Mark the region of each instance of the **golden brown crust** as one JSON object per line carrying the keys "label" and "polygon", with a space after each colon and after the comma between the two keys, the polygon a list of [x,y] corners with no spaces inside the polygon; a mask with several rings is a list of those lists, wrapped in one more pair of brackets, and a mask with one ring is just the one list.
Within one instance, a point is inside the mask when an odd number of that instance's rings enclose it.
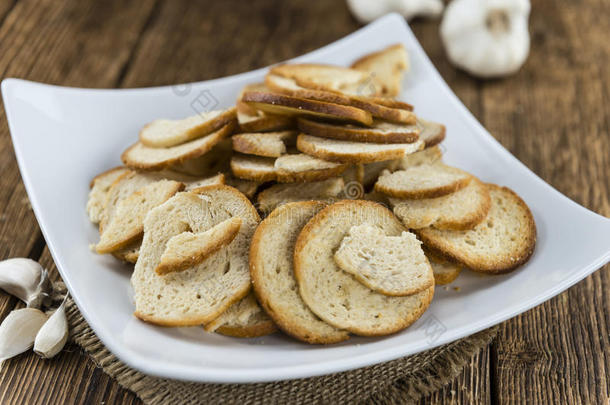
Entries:
{"label": "golden brown crust", "polygon": [[[433,226],[438,229],[461,230],[466,230],[471,229],[483,221],[487,216],[491,207],[491,198],[486,186],[481,188],[485,191],[483,195],[483,203],[476,212],[474,212],[468,217],[459,222],[446,220],[440,220],[434,223]],[[471,180],[480,183],[480,179],[474,178]]]}
{"label": "golden brown crust", "polygon": [[[403,44],[395,44],[378,51],[367,54],[353,62],[351,68],[375,74],[371,70],[370,64],[381,63],[375,59],[383,58],[384,55],[391,52],[396,49],[404,49]],[[400,89],[392,86],[387,86],[380,80],[381,93],[385,96],[395,96],[399,94]],[[405,64],[401,64],[393,67],[396,73],[400,73],[409,67]]]}
{"label": "golden brown crust", "polygon": [[[101,240],[96,246],[96,252],[100,254],[112,253],[116,251],[121,250],[135,243],[142,238],[144,231],[142,225],[141,228],[134,227],[120,239],[115,239],[114,242],[107,241],[103,244]],[[185,188],[184,183],[172,181],[173,185],[172,189],[167,191],[167,199]],[[129,198],[134,198],[133,196],[143,195],[142,189],[133,193]]]}
{"label": "golden brown crust", "polygon": [[445,125],[441,124],[439,124],[441,129],[438,134],[431,138],[423,139],[425,143],[425,148],[429,148],[434,146],[440,143],[445,139],[446,135],[446,129]]}
{"label": "golden brown crust", "polygon": [[309,115],[318,116],[331,119],[354,122],[365,125],[370,125],[373,121],[370,113],[361,109],[349,106],[288,96],[283,94],[259,92],[248,92],[243,95],[242,101],[248,104],[266,112],[293,115]]}
{"label": "golden brown crust", "polygon": [[335,167],[316,170],[296,171],[289,171],[281,169],[271,168],[273,158],[266,158],[253,156],[243,157],[246,159],[250,158],[259,160],[268,159],[269,170],[253,170],[239,164],[238,160],[240,156],[236,156],[231,161],[231,169],[234,176],[243,179],[260,182],[275,181],[283,183],[310,182],[325,180],[329,178],[338,176],[346,170],[349,165],[339,165]]}
{"label": "golden brown crust", "polygon": [[278,331],[278,329],[274,322],[269,320],[263,322],[252,325],[246,326],[227,326],[227,325],[219,327],[215,332],[223,335],[232,337],[241,338],[252,338],[259,337],[267,335],[274,333]]}
{"label": "golden brown crust", "polygon": [[144,132],[152,123],[146,124],[139,133],[139,139],[142,144],[154,148],[158,148],[175,146],[207,135],[217,130],[226,125],[231,124],[236,125],[237,121],[237,111],[235,107],[231,107],[213,118],[208,120],[194,128],[191,128],[188,132],[188,137],[185,141],[179,142],[173,145],[164,145],[163,142],[155,141],[146,138]]}
{"label": "golden brown crust", "polygon": [[387,97],[375,96],[369,96],[365,98],[371,102],[385,106],[391,108],[403,109],[406,110],[413,111],[414,107],[410,104],[402,101]]}
{"label": "golden brown crust", "polygon": [[111,253],[114,257],[120,260],[127,263],[135,264],[139,256],[139,249],[141,244],[141,240],[138,240],[131,245],[126,247],[125,248]]}
{"label": "golden brown crust", "polygon": [[370,60],[375,59],[387,52],[396,49],[404,48],[403,44],[398,43],[389,46],[381,50],[366,54],[355,61],[351,64],[351,68],[355,68],[356,69],[363,64],[367,64]]}
{"label": "golden brown crust", "polygon": [[199,147],[194,148],[179,155],[163,159],[159,159],[154,162],[147,162],[139,161],[134,157],[132,152],[137,148],[148,148],[157,151],[170,150],[173,148],[179,148],[183,147],[190,142],[199,142],[200,138],[173,147],[165,148],[150,148],[144,145],[139,141],[134,144],[125,150],[121,156],[123,163],[128,167],[141,170],[161,170],[174,164],[178,164],[190,159],[193,159],[201,156],[210,150],[214,146],[219,143],[222,139],[231,134],[236,125],[236,121],[232,121],[220,129],[206,136],[211,137],[209,142]]}
{"label": "golden brown crust", "polygon": [[206,316],[194,317],[185,317],[179,320],[170,320],[147,315],[143,314],[138,311],[134,311],[134,316],[143,321],[160,326],[171,327],[179,327],[196,326],[206,324],[214,320],[229,308],[229,307],[243,298],[250,292],[251,286],[249,285],[244,289],[235,294],[231,299],[226,301],[217,311]]}
{"label": "golden brown crust", "polygon": [[[155,270],[158,275],[162,275],[175,272],[183,271],[200,263],[223,247],[231,243],[238,233],[241,226],[241,219],[235,217],[231,219],[229,228],[226,234],[215,240],[211,241],[202,249],[187,258],[161,260]],[[202,187],[193,191],[198,193],[198,189],[204,189]]]}
{"label": "golden brown crust", "polygon": [[[447,260],[442,257],[431,252],[431,251],[424,247],[423,249],[425,254],[428,258],[430,262],[436,262],[441,264],[446,265],[452,266],[452,272],[441,272],[443,273],[434,272],[434,281],[436,285],[444,285],[449,284],[456,280],[460,274],[462,270],[461,265],[451,262]],[[434,270],[434,265],[431,264]]]}
{"label": "golden brown crust", "polygon": [[523,247],[520,251],[509,254],[502,260],[491,260],[487,257],[479,256],[470,257],[465,253],[455,249],[443,240],[429,235],[426,228],[414,231],[424,244],[429,251],[451,262],[460,264],[474,271],[489,274],[501,274],[509,272],[515,269],[529,260],[535,249],[537,234],[535,222],[532,214],[527,205],[515,192],[508,188],[489,183],[486,183],[487,187],[507,193],[522,210],[525,215],[527,224],[527,233],[522,235]]}
{"label": "golden brown crust", "polygon": [[[277,175],[276,171],[274,167],[272,168],[272,163],[268,163],[268,170],[256,170],[256,171],[246,167],[243,167],[239,162],[240,159],[248,159],[244,156],[236,155],[232,157],[230,164],[231,170],[234,176],[238,178],[243,179],[259,182],[273,181],[277,179]],[[268,159],[270,162],[274,159],[270,158],[266,158],[258,157],[259,160]]]}
{"label": "golden brown crust", "polygon": [[239,122],[239,133],[256,132],[265,132],[287,130],[295,129],[295,121],[293,117],[287,116],[268,114],[260,115],[253,119]]}
{"label": "golden brown crust", "polygon": [[411,111],[413,107],[405,103],[393,102],[394,103],[383,102],[381,97],[366,97],[354,96],[323,90],[304,88],[293,89],[281,86],[280,84],[273,80],[273,75],[268,74],[265,79],[265,83],[272,91],[293,97],[337,104],[355,107],[368,112],[375,117],[389,121],[407,124],[413,124],[417,121],[415,116]]}
{"label": "golden brown crust", "polygon": [[[317,228],[324,224],[328,218],[335,216],[346,218],[348,217],[341,212],[350,206],[356,205],[363,210],[373,209],[381,215],[388,215],[394,218],[393,213],[377,202],[362,200],[343,200],[328,206],[320,211],[311,219],[307,223],[300,232],[295,245],[294,260],[294,269],[295,277],[300,285],[304,281],[305,273],[303,259],[301,253],[309,242],[318,232]],[[434,294],[434,284],[424,291],[419,294],[421,299],[420,306],[399,323],[374,330],[370,330],[356,325],[348,330],[353,333],[363,336],[381,336],[391,334],[399,331],[409,326],[421,317],[430,304]],[[327,322],[332,324],[332,320],[324,319]]]}
{"label": "golden brown crust", "polygon": [[102,177],[111,173],[115,172],[116,171],[127,170],[129,169],[124,166],[117,166],[100,173],[93,178],[90,182],[89,187],[92,188],[97,180]]}
{"label": "golden brown crust", "polygon": [[286,143],[292,143],[293,145],[296,138],[296,131],[280,131],[271,133],[272,134],[279,137],[271,138],[271,142],[281,142],[284,146],[280,148],[282,150],[274,150],[261,144],[261,140],[271,135],[270,134],[248,133],[237,134],[231,137],[232,145],[233,150],[244,154],[250,154],[258,156],[276,158],[286,154]]}
{"label": "golden brown crust", "polygon": [[378,182],[374,186],[375,191],[380,192],[394,198],[409,199],[423,199],[436,198],[451,194],[467,186],[472,180],[474,176],[470,176],[458,179],[451,183],[440,186],[437,186],[433,188],[413,190],[401,190],[390,187]]}
{"label": "golden brown crust", "polygon": [[324,169],[295,172],[278,169],[276,171],[277,176],[276,180],[281,183],[315,182],[320,181],[339,176],[347,169],[348,165],[341,165],[336,167]]}
{"label": "golden brown crust", "polygon": [[310,209],[318,211],[324,208],[326,204],[320,201],[304,201],[302,202],[296,202],[283,205],[274,210],[268,217],[259,224],[252,239],[250,249],[250,271],[254,292],[260,305],[265,311],[275,322],[279,328],[287,334],[299,340],[312,344],[331,344],[340,342],[349,339],[349,333],[338,333],[334,335],[324,336],[315,335],[309,328],[304,327],[302,323],[288,317],[285,313],[274,311],[270,302],[272,299],[264,287],[264,281],[260,270],[260,263],[264,263],[264,258],[260,254],[266,249],[262,244],[262,236],[270,230],[277,218],[286,215],[285,211],[290,210],[304,209],[306,210]]}
{"label": "golden brown crust", "polygon": [[[404,157],[405,155],[404,151],[399,148],[393,150],[389,150],[376,152],[366,152],[338,153],[318,148],[306,140],[306,134],[300,134],[297,138],[297,149],[302,152],[321,159],[333,162],[358,164],[363,163],[370,163],[374,162],[398,159]],[[422,142],[420,150],[424,147]]]}
{"label": "golden brown crust", "polygon": [[380,132],[374,128],[358,127],[351,127],[315,121],[303,118],[297,120],[298,129],[307,134],[327,138],[357,142],[366,142],[387,144],[390,143],[411,143],[419,140],[419,131],[415,130],[408,132]]}
{"label": "golden brown crust", "polygon": [[258,115],[258,110],[241,101],[243,94],[248,91],[267,91],[269,90],[264,83],[251,83],[244,86],[240,91],[236,100],[236,109],[239,114],[254,116]]}

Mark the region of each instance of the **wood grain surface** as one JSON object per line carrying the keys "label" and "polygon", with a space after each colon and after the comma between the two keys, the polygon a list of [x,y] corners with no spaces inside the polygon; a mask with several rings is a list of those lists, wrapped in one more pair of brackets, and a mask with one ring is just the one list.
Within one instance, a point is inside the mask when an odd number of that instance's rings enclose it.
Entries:
{"label": "wood grain surface", "polygon": [[[198,81],[246,71],[308,52],[350,33],[360,26],[350,15],[343,1],[196,1],[178,0],[102,1],[0,0],[0,78],[17,77],[62,85],[92,87],[137,87]],[[438,21],[413,21],[412,28],[439,71],[463,102],[504,146],[546,181],[578,203],[605,216],[610,216],[610,20],[609,0],[539,0],[533,3],[530,30],[532,37],[531,54],[524,68],[516,75],[502,80],[483,81],[472,78],[448,64],[438,34]],[[607,266],[559,296],[501,325],[498,337],[471,360],[460,376],[436,393],[422,400],[425,404],[500,403],[609,404],[610,390],[610,277]],[[71,346],[48,362],[28,353],[6,362],[0,370],[0,404],[98,403],[140,404],[134,394],[121,388],[90,361],[76,346]],[[38,259],[58,276],[28,201],[15,160],[3,108],[0,117],[0,259],[19,255]],[[0,317],[4,316],[19,303],[0,291]]]}

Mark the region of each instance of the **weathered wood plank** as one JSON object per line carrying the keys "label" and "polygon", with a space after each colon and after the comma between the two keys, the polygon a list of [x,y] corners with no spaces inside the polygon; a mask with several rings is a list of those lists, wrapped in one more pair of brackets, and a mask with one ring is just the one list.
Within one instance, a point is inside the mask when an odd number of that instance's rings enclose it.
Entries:
{"label": "weathered wood plank", "polygon": [[[0,30],[0,70],[2,77],[21,77],[33,80],[77,86],[113,87],[123,67],[129,58],[131,50],[154,4],[151,0],[136,3],[112,2],[63,2],[22,0],[15,4],[3,20]],[[71,352],[62,353],[58,360],[62,366],[56,368],[54,363],[42,361],[32,354],[20,356],[4,365],[0,371],[0,398],[0,403],[86,403],[87,395],[98,402],[104,397],[136,398],[132,394],[118,390],[118,385],[110,380],[86,358],[78,354],[78,350],[73,348]],[[0,257],[27,256],[38,259],[44,244],[25,192],[15,160],[4,113],[2,108],[0,135],[0,189],[9,190],[0,196]],[[4,315],[14,307],[16,300],[0,292],[0,315]],[[75,395],[80,392],[73,389],[82,388],[82,399]],[[86,391],[89,385],[98,389]]]}
{"label": "weathered wood plank", "polygon": [[[209,79],[239,73],[290,58],[320,47],[353,31],[357,26],[341,2],[314,2],[303,0],[290,2],[259,1],[249,3],[247,7],[238,1],[211,1],[193,2],[179,1],[163,3],[141,40],[122,86],[133,87],[168,84]],[[333,15],[333,24],[321,22],[320,15]]]}
{"label": "weathered wood plank", "polygon": [[[606,216],[610,215],[610,145],[607,102],[610,97],[607,66],[610,59],[610,47],[607,42],[608,21],[598,17],[610,13],[610,3],[595,1],[559,4],[548,0],[533,3],[531,26],[533,42],[531,55],[524,69],[511,79],[483,83],[481,90],[484,107],[484,120],[489,130],[512,152],[539,175],[573,200]],[[607,267],[554,299],[502,325],[492,353],[497,399],[500,403],[608,403],[610,388],[609,324],[610,320],[608,287],[610,276]]]}

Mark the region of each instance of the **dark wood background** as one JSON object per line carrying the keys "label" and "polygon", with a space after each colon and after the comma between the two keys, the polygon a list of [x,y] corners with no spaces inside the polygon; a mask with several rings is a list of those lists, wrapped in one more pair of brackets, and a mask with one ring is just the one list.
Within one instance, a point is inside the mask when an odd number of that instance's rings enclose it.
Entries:
{"label": "dark wood background", "polygon": [[[0,77],[16,77],[63,85],[90,87],[131,87],[160,85],[210,79],[250,70],[313,50],[356,30],[360,26],[350,15],[343,1],[208,1],[116,0],[102,1],[0,0]],[[411,24],[417,36],[446,81],[466,105],[497,139],[537,174],[573,200],[605,216],[610,216],[610,0],[535,0],[529,25],[532,37],[531,55],[523,69],[515,76],[501,80],[479,81],[453,68],[446,59],[438,35],[438,21],[416,21]],[[426,403],[503,403],[609,404],[610,389],[610,276],[607,266],[565,292],[538,307],[502,324],[497,338],[473,358],[462,374],[446,387],[421,402]],[[28,353],[6,362],[0,371],[0,404],[99,403],[140,404],[140,400],[111,380],[76,347],[72,346],[50,362]],[[16,164],[3,109],[0,109],[0,259],[24,255],[38,260],[56,272],[29,203]],[[18,305],[16,300],[0,292],[0,318]]]}

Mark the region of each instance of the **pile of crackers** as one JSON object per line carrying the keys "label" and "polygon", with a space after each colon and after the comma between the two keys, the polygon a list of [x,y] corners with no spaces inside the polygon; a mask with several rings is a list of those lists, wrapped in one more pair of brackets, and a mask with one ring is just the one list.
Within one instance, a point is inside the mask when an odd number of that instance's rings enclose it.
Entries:
{"label": "pile of crackers", "polygon": [[135,316],[146,322],[166,326],[202,326],[208,331],[236,337],[255,337],[281,331],[305,343],[336,343],[355,335],[376,336],[394,333],[408,327],[426,311],[433,299],[435,285],[452,283],[464,268],[487,274],[507,273],[528,261],[536,244],[536,229],[532,214],[523,200],[509,188],[483,182],[472,174],[443,162],[440,144],[445,138],[445,126],[417,115],[413,106],[398,99],[409,58],[402,45],[395,45],[355,60],[350,67],[318,64],[280,64],[269,69],[263,82],[246,85],[237,97],[236,107],[203,113],[177,120],[158,119],[142,127],[138,141],[126,149],[121,157],[124,165],[101,173],[92,180],[87,209],[91,221],[99,226],[100,240],[91,248],[135,266],[131,279],[135,300]]}

